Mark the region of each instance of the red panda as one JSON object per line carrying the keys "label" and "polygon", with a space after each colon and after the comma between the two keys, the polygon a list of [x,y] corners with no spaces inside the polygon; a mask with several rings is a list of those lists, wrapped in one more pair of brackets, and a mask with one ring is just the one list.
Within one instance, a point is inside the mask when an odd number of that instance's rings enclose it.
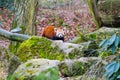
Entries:
{"label": "red panda", "polygon": [[44,30],[42,36],[46,37],[53,40],[63,40],[64,42],[64,33],[65,33],[64,29],[58,28],[53,27],[55,26],[47,26]]}

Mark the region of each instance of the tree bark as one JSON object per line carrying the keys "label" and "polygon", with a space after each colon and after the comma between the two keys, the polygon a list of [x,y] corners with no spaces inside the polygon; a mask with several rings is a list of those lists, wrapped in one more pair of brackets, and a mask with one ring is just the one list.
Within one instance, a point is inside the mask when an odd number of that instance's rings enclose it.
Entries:
{"label": "tree bark", "polygon": [[13,30],[14,28],[18,27],[22,28],[22,33],[25,34],[32,35],[36,35],[36,31],[37,33],[36,29],[36,25],[35,21],[36,23],[36,18],[37,4],[37,0],[15,0],[14,4],[15,2],[15,12],[14,21],[12,27]]}
{"label": "tree bark", "polygon": [[[11,29],[20,28],[22,29],[21,33],[23,34],[30,35],[36,35],[37,30],[36,27],[36,16],[37,6],[38,0],[15,0],[14,5],[15,3],[14,7],[15,5],[15,10],[14,19]],[[20,43],[15,41],[11,41],[10,44],[9,48],[11,52],[15,54],[17,52],[18,46],[19,48]],[[12,37],[16,38],[14,39],[19,39],[20,36],[21,37],[23,37],[23,35],[19,34],[19,36],[18,38],[16,35],[17,34],[12,34]]]}
{"label": "tree bark", "polygon": [[102,23],[100,18],[99,15],[98,11],[97,6],[96,0],[88,0],[88,4],[91,12],[94,19],[95,25],[96,23],[97,28],[101,27]]}

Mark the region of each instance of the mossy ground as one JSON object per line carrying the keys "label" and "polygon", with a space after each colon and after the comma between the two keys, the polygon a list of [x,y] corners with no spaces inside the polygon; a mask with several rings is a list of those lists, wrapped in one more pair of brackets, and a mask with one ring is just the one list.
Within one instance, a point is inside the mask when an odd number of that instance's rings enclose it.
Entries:
{"label": "mossy ground", "polygon": [[17,54],[16,54],[20,59],[23,63],[24,62],[30,59],[39,58],[55,59],[59,60],[63,60],[65,58],[65,54],[64,53],[59,51],[57,47],[52,47],[51,44],[52,42],[50,40],[43,37],[39,38],[41,37],[34,36],[29,39],[23,42],[20,46],[17,51]]}

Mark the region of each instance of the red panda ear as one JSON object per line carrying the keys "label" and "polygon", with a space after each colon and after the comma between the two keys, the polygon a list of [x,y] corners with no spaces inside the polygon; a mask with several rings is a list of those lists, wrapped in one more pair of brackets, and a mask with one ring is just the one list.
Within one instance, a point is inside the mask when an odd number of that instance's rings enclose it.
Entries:
{"label": "red panda ear", "polygon": [[66,27],[65,28],[64,26],[63,31],[66,31]]}

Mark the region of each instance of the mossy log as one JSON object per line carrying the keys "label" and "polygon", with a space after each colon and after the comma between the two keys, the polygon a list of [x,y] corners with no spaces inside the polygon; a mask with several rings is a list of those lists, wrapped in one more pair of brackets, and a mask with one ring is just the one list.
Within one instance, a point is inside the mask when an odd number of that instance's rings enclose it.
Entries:
{"label": "mossy log", "polygon": [[12,33],[1,28],[0,29],[0,36],[4,37],[13,41],[17,41],[21,42],[26,40],[30,38],[30,36],[22,34],[14,33]]}

